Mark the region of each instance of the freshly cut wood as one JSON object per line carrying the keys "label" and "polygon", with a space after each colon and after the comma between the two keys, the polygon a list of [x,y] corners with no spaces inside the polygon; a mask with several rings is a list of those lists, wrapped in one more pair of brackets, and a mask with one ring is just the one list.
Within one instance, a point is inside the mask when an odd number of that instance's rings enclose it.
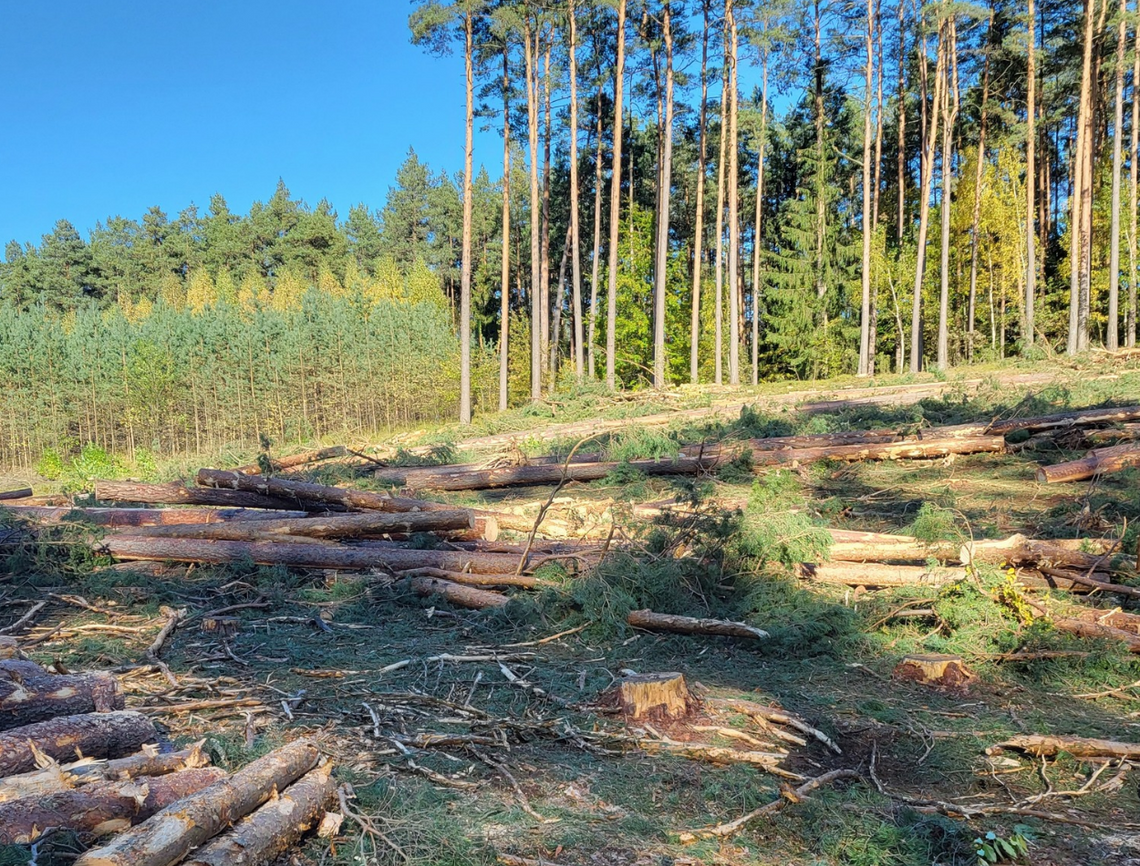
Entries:
{"label": "freshly cut wood", "polygon": [[915,654],[904,656],[894,669],[894,678],[932,686],[950,691],[964,691],[971,680],[975,678],[973,673],[968,670],[960,656],[943,654]]}
{"label": "freshly cut wood", "polygon": [[0,501],[4,501],[29,498],[34,495],[32,488],[23,488],[19,489],[6,491],[0,491]]}
{"label": "freshly cut wood", "polygon": [[155,776],[208,766],[210,762],[209,756],[202,750],[203,740],[191,747],[170,753],[159,753],[156,746],[148,746],[138,753],[124,758],[109,760],[86,758],[74,763],[63,765],[54,762],[41,769],[0,779],[0,803],[67,790],[100,781],[119,781],[141,777]]}
{"label": "freshly cut wood", "polygon": [[[126,482],[97,481],[95,485],[95,498],[102,502],[123,502],[153,504],[214,506],[287,510],[298,508],[298,501],[261,495],[241,490],[219,490],[188,487],[180,483],[160,484],[149,484]],[[326,508],[316,510],[330,510]]]}
{"label": "freshly cut wood", "polygon": [[745,623],[725,620],[692,617],[659,613],[646,609],[631,611],[627,616],[627,623],[636,628],[653,631],[663,631],[690,634],[705,634],[757,639],[764,639],[769,636],[767,632]]}
{"label": "freshly cut wood", "polygon": [[926,543],[915,537],[871,532],[831,529],[832,543],[828,550],[830,560],[847,562],[900,563],[922,563],[932,558],[944,561],[958,561],[960,550],[958,545],[945,542]]}
{"label": "freshly cut wood", "polygon": [[311,771],[288,787],[276,797],[240,821],[230,830],[218,836],[196,851],[184,863],[188,866],[260,866],[274,861],[321,821],[326,806],[334,795],[336,786],[331,776],[332,765],[327,763]]}
{"label": "freshly cut wood", "polygon": [[293,518],[231,521],[201,525],[147,527],[134,530],[129,534],[138,537],[171,538],[190,538],[247,541],[261,541],[283,535],[338,539],[422,532],[444,532],[452,530],[469,530],[475,527],[475,517],[471,511],[465,509],[443,511],[346,514]]}
{"label": "freshly cut wood", "polygon": [[1123,642],[1131,653],[1140,653],[1140,635],[1106,623],[1074,617],[1054,617],[1049,621],[1058,630],[1084,637]]}
{"label": "freshly cut wood", "polygon": [[40,754],[57,761],[71,761],[79,757],[118,758],[134,753],[146,743],[156,741],[157,733],[151,720],[141,713],[130,711],[118,711],[109,713],[94,713],[59,717],[9,730],[0,734],[0,777],[28,771],[37,766],[36,755]]}
{"label": "freshly cut wood", "polygon": [[79,789],[26,798],[0,804],[0,844],[30,844],[48,827],[100,835],[121,831],[148,818],[157,812],[224,779],[226,775],[223,770],[211,767],[185,770],[160,777],[114,782],[96,782]]}
{"label": "freshly cut wood", "polygon": [[538,579],[532,575],[526,574],[481,574],[465,572],[451,571],[433,568],[420,568],[400,573],[400,577],[422,577],[435,578],[465,585],[480,587],[493,587],[512,586],[531,589],[539,585]]}
{"label": "freshly cut wood", "polygon": [[226,541],[190,539],[143,538],[123,535],[104,538],[97,547],[117,559],[188,562],[215,564],[249,561],[259,565],[279,565],[295,567],[351,570],[378,569],[394,572],[426,567],[457,571],[469,570],[488,574],[516,573],[520,559],[517,555],[440,550],[417,550],[378,543],[353,545]]}
{"label": "freshly cut wood", "polygon": [[1038,467],[1036,474],[1037,483],[1065,483],[1085,480],[1100,475],[1114,473],[1130,467],[1140,466],[1140,444],[1130,443],[1125,445],[1091,451],[1086,457],[1053,465]]}
{"label": "freshly cut wood", "polygon": [[986,427],[986,433],[1004,435],[1017,431],[1035,432],[1056,428],[1087,426],[1140,420],[1140,406],[1128,406],[1074,411],[1021,419],[1007,419],[993,422]]}
{"label": "freshly cut wood", "polygon": [[1075,757],[1084,758],[1106,757],[1128,760],[1140,758],[1140,744],[1135,744],[1110,740],[1069,736],[1039,735],[1017,735],[986,749],[987,754],[995,754],[1005,750],[1017,750],[1041,757],[1050,757],[1064,751]]}
{"label": "freshly cut wood", "polygon": [[688,689],[683,674],[676,672],[664,673],[637,674],[624,677],[619,684],[618,693],[623,714],[629,719],[673,720],[687,716],[698,704]]}
{"label": "freshly cut wood", "polygon": [[893,443],[843,445],[779,450],[754,450],[752,456],[753,466],[764,466],[788,464],[805,464],[824,460],[861,461],[871,460],[884,461],[903,459],[929,459],[957,455],[1004,452],[1006,447],[1004,438],[1000,436],[980,436],[949,437],[940,439],[914,439]]}
{"label": "freshly cut wood", "polygon": [[1087,571],[1100,570],[1135,569],[1135,558],[1126,556],[1089,553],[1074,548],[1073,544],[1067,541],[1063,543],[1028,538],[1023,535],[1016,534],[1006,539],[972,541],[962,546],[959,556],[962,563],[1015,564],[1038,564]]}
{"label": "freshly cut wood", "polygon": [[819,583],[850,586],[896,587],[918,585],[941,586],[959,581],[965,576],[961,569],[949,568],[929,568],[925,566],[896,565],[868,562],[827,562],[823,563],[797,563],[794,570],[797,577]]}
{"label": "freshly cut wood", "polygon": [[113,675],[99,672],[64,675],[48,675],[0,679],[0,731],[60,716],[87,713],[103,713],[124,709],[124,697],[119,682]]}
{"label": "freshly cut wood", "polygon": [[[272,471],[280,471],[314,463],[348,456],[348,449],[342,445],[310,450],[270,460],[269,466]],[[233,471],[249,475],[261,474],[263,470],[261,464],[256,463],[236,468]]]}
{"label": "freshly cut wood", "polygon": [[439,595],[451,603],[461,607],[478,610],[505,606],[509,601],[508,597],[500,593],[459,584],[449,580],[422,576],[412,578],[410,584],[413,591],[422,596]]}
{"label": "freshly cut wood", "polygon": [[306,517],[308,512],[301,511],[269,512],[265,510],[242,508],[168,508],[158,509],[136,508],[77,508],[34,506],[14,506],[7,509],[15,516],[46,525],[53,525],[73,521],[83,521],[110,528],[131,527],[174,526],[200,524],[212,524],[232,520],[242,521]]}
{"label": "freshly cut wood", "polygon": [[75,866],[168,866],[179,861],[223,829],[256,809],[316,765],[320,753],[312,741],[302,739],[280,748],[257,760],[230,776],[167,807],[139,825],[117,836],[106,845],[86,852],[75,861]]}

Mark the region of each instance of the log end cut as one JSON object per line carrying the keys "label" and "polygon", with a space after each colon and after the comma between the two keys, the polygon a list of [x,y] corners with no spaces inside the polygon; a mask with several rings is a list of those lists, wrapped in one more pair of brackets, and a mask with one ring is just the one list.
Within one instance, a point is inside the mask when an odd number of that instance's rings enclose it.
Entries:
{"label": "log end cut", "polygon": [[625,677],[619,685],[618,694],[622,712],[629,720],[675,720],[688,716],[699,704],[689,691],[682,673],[674,672],[638,674]]}

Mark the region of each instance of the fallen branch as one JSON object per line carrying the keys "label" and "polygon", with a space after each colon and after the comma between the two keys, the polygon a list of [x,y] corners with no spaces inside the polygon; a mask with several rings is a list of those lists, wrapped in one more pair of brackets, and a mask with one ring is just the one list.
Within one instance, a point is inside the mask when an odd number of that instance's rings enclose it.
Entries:
{"label": "fallen branch", "polygon": [[769,637],[768,633],[760,629],[741,622],[713,619],[704,619],[685,616],[659,613],[646,609],[629,612],[627,619],[628,624],[636,628],[654,631],[664,631],[688,634],[703,634],[760,639]]}
{"label": "fallen branch", "polygon": [[[280,471],[314,463],[347,456],[349,452],[346,446],[339,445],[324,448],[305,451],[296,454],[270,460],[269,467],[272,471]],[[261,463],[255,463],[236,468],[232,471],[249,475],[261,474],[263,470]]]}
{"label": "fallen branch", "polygon": [[1005,750],[1016,750],[1040,757],[1050,757],[1064,751],[1076,758],[1094,758],[1101,757],[1128,760],[1140,759],[1140,745],[1117,741],[1073,736],[1035,735],[1017,735],[987,748],[985,754],[992,755]]}

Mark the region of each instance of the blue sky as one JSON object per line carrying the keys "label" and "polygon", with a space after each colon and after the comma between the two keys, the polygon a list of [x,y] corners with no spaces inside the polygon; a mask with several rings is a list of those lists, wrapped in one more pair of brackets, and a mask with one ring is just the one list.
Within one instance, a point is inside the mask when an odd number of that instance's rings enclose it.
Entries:
{"label": "blue sky", "polygon": [[[0,245],[11,239],[38,242],[60,217],[70,219],[85,237],[96,221],[115,214],[138,219],[154,203],[172,215],[193,201],[205,212],[212,193],[221,192],[235,211],[244,212],[254,200],[270,197],[280,176],[296,195],[313,204],[326,196],[344,217],[353,203],[381,206],[397,168],[411,145],[435,170],[462,168],[464,99],[462,57],[434,58],[409,42],[407,16],[412,7],[407,0],[342,0],[321,4],[291,0],[188,0],[182,3],[97,0],[5,2],[0,51],[0,99],[4,121],[0,137]],[[495,164],[494,139],[488,134],[482,159]]]}

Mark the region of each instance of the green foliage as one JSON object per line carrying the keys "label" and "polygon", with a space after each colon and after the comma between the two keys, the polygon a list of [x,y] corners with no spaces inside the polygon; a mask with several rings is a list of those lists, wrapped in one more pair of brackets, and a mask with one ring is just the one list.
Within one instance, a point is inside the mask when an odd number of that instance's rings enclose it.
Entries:
{"label": "green foliage", "polygon": [[738,534],[734,539],[734,548],[738,555],[754,562],[756,567],[761,569],[769,562],[778,562],[790,566],[796,563],[825,560],[831,541],[830,532],[796,507],[803,501],[798,481],[793,473],[780,469],[754,481]]}
{"label": "green foliage", "polygon": [[988,866],[992,864],[1025,862],[1028,857],[1028,840],[1018,831],[1007,837],[1002,837],[991,831],[986,833],[984,837],[978,837],[973,840],[976,850],[979,866]]}
{"label": "green foliage", "polygon": [[907,532],[927,544],[959,540],[964,537],[957,523],[958,517],[953,511],[931,502],[924,502],[916,515]]}

